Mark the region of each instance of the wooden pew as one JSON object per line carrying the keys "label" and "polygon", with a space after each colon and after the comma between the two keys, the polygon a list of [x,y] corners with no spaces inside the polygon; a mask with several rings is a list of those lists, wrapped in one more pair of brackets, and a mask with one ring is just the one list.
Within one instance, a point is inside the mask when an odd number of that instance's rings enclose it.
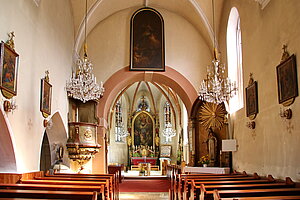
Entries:
{"label": "wooden pew", "polygon": [[100,179],[109,179],[110,181],[110,190],[113,195],[114,200],[115,199],[119,199],[119,177],[118,179],[119,174],[118,173],[114,174],[83,174],[65,173],[59,173],[53,172],[55,173],[51,175],[48,170],[45,174],[45,177],[53,177],[47,179],[58,179],[63,180],[63,178],[81,178]]}
{"label": "wooden pew", "polygon": [[90,200],[97,200],[97,192],[92,192],[72,191],[59,191],[39,190],[19,190],[5,189],[1,189],[0,192],[0,197],[3,198],[21,198],[42,199],[69,199]]}
{"label": "wooden pew", "polygon": [[[212,199],[214,189],[219,191],[224,190],[240,190],[259,189],[272,189],[279,188],[277,189],[284,188],[291,188],[295,187],[295,183],[289,178],[288,179],[287,177],[286,182],[275,183],[273,182],[268,183],[244,184],[237,184],[225,185],[221,184],[211,185],[206,185],[202,184],[200,185],[200,197],[195,199],[204,199],[208,198]],[[192,192],[196,190],[196,197],[199,193],[197,190],[199,187],[199,186],[195,185],[193,181],[192,185],[191,196],[195,194]]]}
{"label": "wooden pew", "polygon": [[70,181],[97,181],[101,182],[105,181],[106,182],[106,186],[105,186],[109,192],[111,198],[114,198],[114,193],[116,193],[116,189],[112,178],[111,176],[105,177],[94,177],[96,178],[90,177],[61,177],[55,176],[51,177],[47,176],[48,177],[35,177],[35,180],[53,180]]}
{"label": "wooden pew", "polygon": [[192,180],[197,181],[211,182],[220,181],[239,181],[254,180],[258,180],[261,178],[255,172],[253,176],[250,176],[244,172],[243,174],[222,175],[206,176],[202,175],[198,176],[193,175],[191,176],[186,174],[182,176],[182,179],[179,179],[178,183],[178,187],[177,191],[178,199],[187,199],[190,194],[189,190],[191,189],[191,185],[190,185]]}
{"label": "wooden pew", "polygon": [[56,186],[63,185],[74,185],[91,186],[100,186],[98,187],[104,186],[104,190],[105,198],[108,199],[112,199],[112,197],[108,188],[107,188],[109,184],[108,181],[109,180],[104,181],[100,182],[102,181],[73,181],[55,180],[20,180],[20,183],[23,184],[41,184],[58,185]]}
{"label": "wooden pew", "polygon": [[[59,185],[41,184],[0,184],[0,189],[22,190],[39,190],[58,191],[74,191],[97,192],[98,196],[98,199],[102,199],[103,200],[105,199],[104,193],[104,185],[98,186],[93,186],[73,185]],[[1,196],[0,198],[1,200]]]}
{"label": "wooden pew", "polygon": [[249,198],[254,199],[254,197],[269,197],[274,196],[277,198],[276,196],[300,196],[300,188],[275,188],[271,189],[259,189],[239,190],[219,190],[221,191],[215,190],[213,192],[213,198],[206,198],[208,199],[212,199],[217,200],[225,198],[238,199],[243,197],[247,197],[249,200]]}

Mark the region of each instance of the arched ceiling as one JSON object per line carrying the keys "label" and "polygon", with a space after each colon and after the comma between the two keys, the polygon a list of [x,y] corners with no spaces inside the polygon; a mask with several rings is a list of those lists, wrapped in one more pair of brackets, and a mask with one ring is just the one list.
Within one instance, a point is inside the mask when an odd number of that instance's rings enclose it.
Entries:
{"label": "arched ceiling", "polygon": [[[88,0],[88,8],[87,21],[88,19],[87,31],[88,33],[99,23],[108,17],[122,10],[127,9],[131,9],[134,11],[146,5],[158,9],[163,9],[181,16],[194,26],[199,32],[206,42],[208,46],[212,47],[213,36],[212,19],[212,0],[128,0]],[[78,52],[82,45],[84,37],[84,27],[83,22],[85,11],[85,0],[70,0],[72,11],[74,18],[75,46],[75,52]],[[217,28],[219,23],[224,0],[215,0],[215,22],[216,32],[218,32]]]}

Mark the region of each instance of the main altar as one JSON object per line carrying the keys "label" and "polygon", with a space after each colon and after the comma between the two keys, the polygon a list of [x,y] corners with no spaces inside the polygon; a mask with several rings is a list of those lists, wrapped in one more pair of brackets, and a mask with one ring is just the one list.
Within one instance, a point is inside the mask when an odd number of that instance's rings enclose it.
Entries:
{"label": "main altar", "polygon": [[142,170],[143,166],[146,166],[152,170],[159,170],[159,157],[160,147],[159,128],[156,122],[156,117],[149,112],[142,108],[141,111],[135,112],[132,117],[131,124],[131,131],[130,129],[131,135],[127,136],[128,154],[129,158],[128,160],[128,164],[132,170]]}

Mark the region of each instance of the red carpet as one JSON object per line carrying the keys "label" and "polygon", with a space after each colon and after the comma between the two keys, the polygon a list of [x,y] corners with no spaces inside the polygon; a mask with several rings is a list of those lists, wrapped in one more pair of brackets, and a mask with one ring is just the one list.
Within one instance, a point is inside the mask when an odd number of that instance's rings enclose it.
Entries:
{"label": "red carpet", "polygon": [[122,192],[168,192],[169,190],[170,185],[170,181],[165,179],[153,179],[155,180],[147,179],[126,179],[122,181],[122,182],[119,186],[119,191]]}

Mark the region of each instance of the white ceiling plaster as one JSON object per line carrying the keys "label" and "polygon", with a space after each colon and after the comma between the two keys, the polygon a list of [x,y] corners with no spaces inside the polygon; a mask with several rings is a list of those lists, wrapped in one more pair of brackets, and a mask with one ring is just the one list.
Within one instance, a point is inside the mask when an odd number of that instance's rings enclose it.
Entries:
{"label": "white ceiling plaster", "polygon": [[[99,23],[106,18],[122,10],[127,9],[132,9],[133,11],[146,5],[159,9],[164,9],[177,14],[181,16],[194,25],[201,35],[205,40],[210,47],[213,43],[213,30],[210,22],[211,20],[211,1],[188,0],[170,0],[166,1],[156,0],[132,0],[128,1],[118,0],[93,0],[92,5],[90,1],[89,4],[90,4],[87,16],[87,34]],[[77,57],[84,40],[84,14],[82,6],[80,6],[81,2],[77,0],[71,0],[72,5],[73,9],[73,15],[77,16],[74,23],[74,28],[76,33],[75,40],[74,53]],[[218,1],[216,6],[220,10],[224,1]],[[78,17],[79,13],[81,13],[81,17]],[[81,22],[77,23],[79,19]],[[77,28],[77,24],[79,24]]]}

